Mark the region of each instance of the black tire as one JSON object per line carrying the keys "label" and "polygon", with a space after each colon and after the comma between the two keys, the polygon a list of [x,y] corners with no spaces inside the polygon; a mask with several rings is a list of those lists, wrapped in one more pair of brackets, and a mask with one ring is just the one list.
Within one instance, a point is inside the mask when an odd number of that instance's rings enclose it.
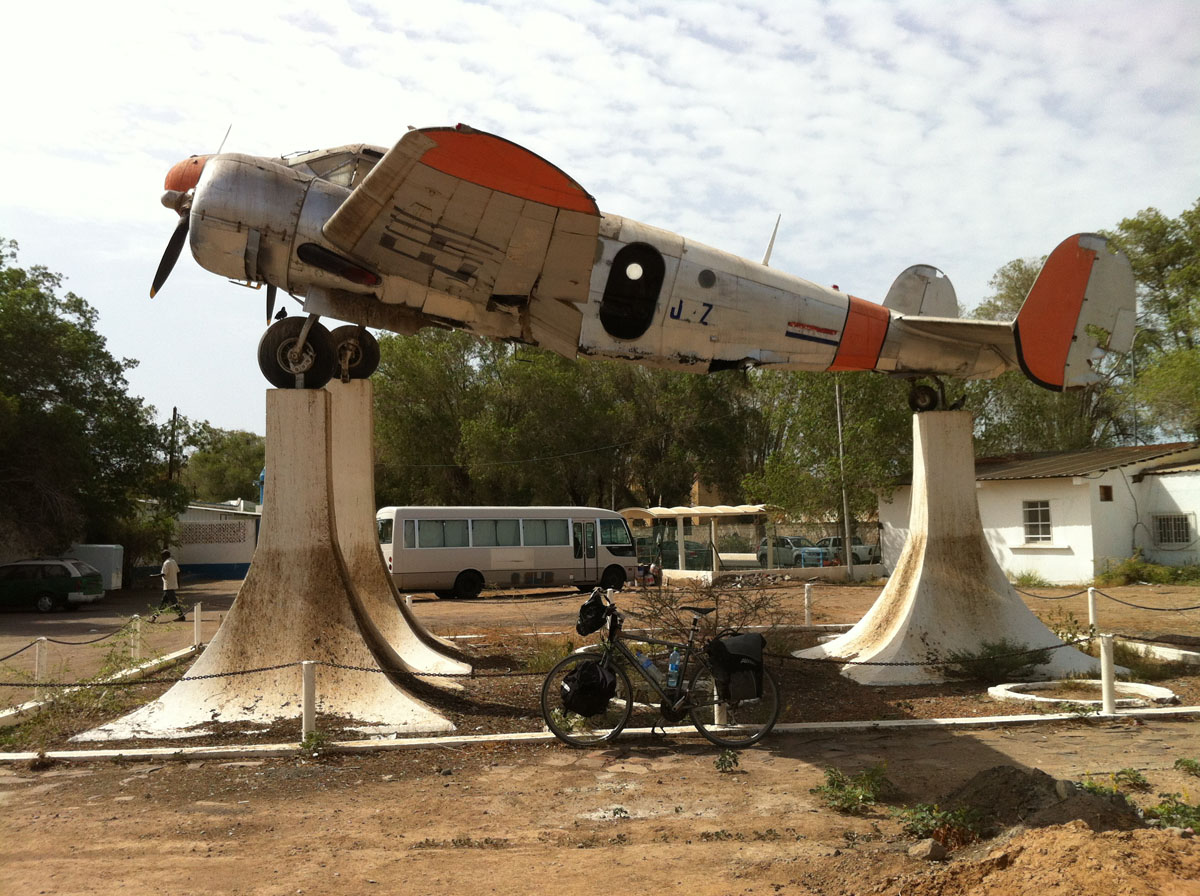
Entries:
{"label": "black tire", "polygon": [[[715,686],[711,670],[703,663],[689,684],[689,699],[698,705],[689,710],[691,722],[706,739],[719,746],[729,748],[745,748],[761,740],[775,726],[781,710],[778,684],[770,669],[763,667],[763,690],[761,699],[717,703]],[[717,721],[723,713],[723,722]]]}
{"label": "black tire", "polygon": [[464,570],[456,578],[453,590],[455,597],[468,600],[478,598],[484,587],[485,583],[482,575],[474,570]]}
{"label": "black tire", "polygon": [[936,410],[939,403],[939,396],[937,390],[930,386],[922,384],[913,386],[909,393],[908,402],[911,410],[918,413]]}
{"label": "black tire", "polygon": [[45,592],[38,594],[35,598],[34,605],[37,611],[43,613],[53,612],[59,609],[65,601],[61,598],[49,592]]}
{"label": "black tire", "polygon": [[367,379],[374,373],[380,363],[380,349],[378,341],[365,327],[348,325],[338,327],[331,331],[330,338],[334,354],[334,364],[333,377],[341,377],[341,354],[344,349],[349,354],[347,370],[350,379]]}
{"label": "black tire", "polygon": [[335,356],[328,330],[319,323],[314,323],[307,337],[298,362],[294,363],[288,359],[288,353],[296,344],[306,319],[300,316],[286,318],[271,325],[262,335],[258,348],[258,363],[264,376],[273,386],[284,389],[293,388],[317,389],[323,387],[333,374]]}
{"label": "black tire", "polygon": [[567,712],[563,706],[561,692],[562,679],[582,662],[595,662],[598,658],[597,653],[572,653],[552,668],[543,684],[540,703],[543,717],[548,728],[558,739],[572,746],[585,747],[613,740],[624,728],[633,712],[633,694],[629,679],[624,670],[614,663],[611,667],[617,679],[616,691],[605,711],[595,716],[585,717]]}
{"label": "black tire", "polygon": [[622,589],[626,582],[626,576],[623,569],[615,565],[607,568],[601,577],[599,585],[602,589],[609,590],[618,591]]}

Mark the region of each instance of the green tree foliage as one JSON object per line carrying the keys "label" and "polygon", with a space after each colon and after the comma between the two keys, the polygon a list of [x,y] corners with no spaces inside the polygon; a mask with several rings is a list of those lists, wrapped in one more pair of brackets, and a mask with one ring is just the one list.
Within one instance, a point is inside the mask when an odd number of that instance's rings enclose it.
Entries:
{"label": "green tree foliage", "polygon": [[86,301],[70,292],[60,296],[62,278],[42,267],[18,268],[16,242],[0,239],[0,538],[10,554],[54,552],[77,540],[112,541],[139,515],[141,498],[156,498],[165,507],[177,506],[183,492],[164,475],[165,434],[153,421],[152,409],[128,393],[124,372],[136,365],[133,360],[113,358],[96,328],[97,313]]}
{"label": "green tree foliage", "polygon": [[[1140,302],[1139,335],[1131,359],[1136,375],[1135,397],[1148,410],[1147,418],[1167,434],[1200,439],[1200,199],[1174,219],[1151,207],[1121,221],[1114,233],[1108,234],[1129,256],[1138,285]],[[1151,426],[1143,426],[1141,432],[1151,433]]]}
{"label": "green tree foliage", "polygon": [[[1112,444],[1125,435],[1128,427],[1120,374],[1124,363],[1120,355],[1107,359],[1101,369],[1102,381],[1082,389],[1054,392],[1034,384],[1019,370],[1010,371],[992,380],[973,381],[967,384],[967,408],[976,415],[976,451],[978,456],[992,456],[1012,453],[1078,449]],[[995,292],[968,315],[979,319],[1008,321],[1015,318],[1045,261],[1044,256],[1041,260],[1021,259],[1011,261],[998,270],[988,284]]]}
{"label": "green tree foliage", "polygon": [[695,476],[736,493],[745,462],[745,378],[735,372],[710,376],[654,370],[606,361],[570,360],[534,349],[481,342],[462,333],[428,330],[413,336],[381,339],[381,369],[376,375],[377,490],[381,503],[585,504],[607,506],[686,501]]}
{"label": "green tree foliage", "polygon": [[759,371],[754,374],[755,400],[759,414],[757,451],[763,458],[761,472],[751,472],[744,480],[748,498],[779,505],[794,515],[826,520],[842,518],[842,466],[840,462],[835,389],[842,385],[842,435],[847,503],[852,520],[875,514],[879,495],[887,496],[897,479],[911,469],[912,426],[907,400],[908,383],[869,372],[844,373]]}
{"label": "green tree foliage", "polygon": [[205,422],[189,440],[198,446],[188,458],[182,474],[182,480],[192,499],[197,501],[217,503],[238,499],[257,501],[259,497],[259,477],[265,462],[265,439],[257,434],[238,430],[224,430],[212,427]]}

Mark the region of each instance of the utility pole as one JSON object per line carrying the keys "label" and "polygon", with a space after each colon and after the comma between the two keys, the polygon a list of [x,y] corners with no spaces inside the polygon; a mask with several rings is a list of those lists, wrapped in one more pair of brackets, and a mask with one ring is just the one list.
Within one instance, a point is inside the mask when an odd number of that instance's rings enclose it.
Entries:
{"label": "utility pole", "polygon": [[840,375],[835,375],[835,400],[837,424],[840,478],[843,518],[843,545],[847,570],[847,582],[853,581],[854,567],[854,559],[851,542],[847,492],[844,462],[844,449],[842,415],[842,399]]}

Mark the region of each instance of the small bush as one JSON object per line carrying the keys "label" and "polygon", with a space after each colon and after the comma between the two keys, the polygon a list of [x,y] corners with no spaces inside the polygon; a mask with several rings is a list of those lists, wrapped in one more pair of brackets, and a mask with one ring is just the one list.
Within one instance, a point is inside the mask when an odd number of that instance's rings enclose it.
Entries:
{"label": "small bush", "polygon": [[1025,644],[1003,638],[995,642],[984,641],[980,650],[976,652],[962,651],[953,652],[948,656],[949,664],[945,671],[951,677],[976,680],[991,684],[995,684],[1023,680],[1031,677],[1037,667],[1050,662],[1049,650],[1032,650]]}
{"label": "small bush", "polygon": [[915,839],[932,838],[949,849],[957,848],[980,840],[982,826],[981,813],[976,809],[968,806],[950,810],[939,809],[937,805],[919,804],[915,806],[893,810],[891,815],[901,821],[904,832]]}
{"label": "small bush", "polygon": [[827,806],[841,813],[853,815],[864,815],[883,797],[895,791],[893,783],[887,778],[885,765],[878,764],[850,777],[837,768],[825,768],[826,783],[809,791],[820,796]]}
{"label": "small bush", "polygon": [[1017,586],[1025,588],[1042,587],[1048,587],[1052,584],[1037,572],[1032,570],[1024,570],[1017,573],[1012,578],[1012,583]]}
{"label": "small bush", "polygon": [[1200,777],[1200,761],[1189,758],[1181,758],[1176,760],[1173,767],[1177,770],[1193,776]]}
{"label": "small bush", "polygon": [[1100,586],[1114,586],[1138,584],[1200,584],[1200,565],[1180,566],[1180,567],[1157,564],[1144,560],[1139,549],[1134,555],[1111,566],[1095,577],[1095,585]]}
{"label": "small bush", "polygon": [[1184,801],[1184,795],[1179,793],[1161,793],[1157,795],[1164,800],[1157,805],[1145,809],[1145,815],[1156,820],[1164,827],[1175,827],[1200,829],[1200,806],[1192,805]]}

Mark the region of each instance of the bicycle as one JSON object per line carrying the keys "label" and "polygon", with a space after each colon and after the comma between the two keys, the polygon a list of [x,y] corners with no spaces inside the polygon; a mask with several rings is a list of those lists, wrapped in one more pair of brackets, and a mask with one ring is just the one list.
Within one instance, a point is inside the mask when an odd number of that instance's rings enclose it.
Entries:
{"label": "bicycle", "polygon": [[[599,659],[594,651],[585,648],[564,658],[548,672],[541,691],[541,710],[547,726],[556,737],[571,746],[590,746],[615,739],[629,722],[635,706],[634,692],[626,669],[633,669],[660,700],[658,710],[666,723],[675,724],[687,717],[702,735],[717,746],[742,749],[759,741],[774,727],[780,712],[779,687],[773,673],[763,665],[761,696],[749,699],[732,699],[696,640],[701,619],[717,608],[684,606],[679,609],[693,613],[690,634],[685,642],[670,641],[643,635],[633,636],[622,633],[623,618],[610,598],[597,589],[592,597],[600,596],[605,605]],[[566,710],[562,695],[563,679],[581,664],[598,662],[616,677],[616,690],[600,713],[584,716]],[[675,687],[657,679],[625,644],[626,640],[680,651],[680,660]]]}

